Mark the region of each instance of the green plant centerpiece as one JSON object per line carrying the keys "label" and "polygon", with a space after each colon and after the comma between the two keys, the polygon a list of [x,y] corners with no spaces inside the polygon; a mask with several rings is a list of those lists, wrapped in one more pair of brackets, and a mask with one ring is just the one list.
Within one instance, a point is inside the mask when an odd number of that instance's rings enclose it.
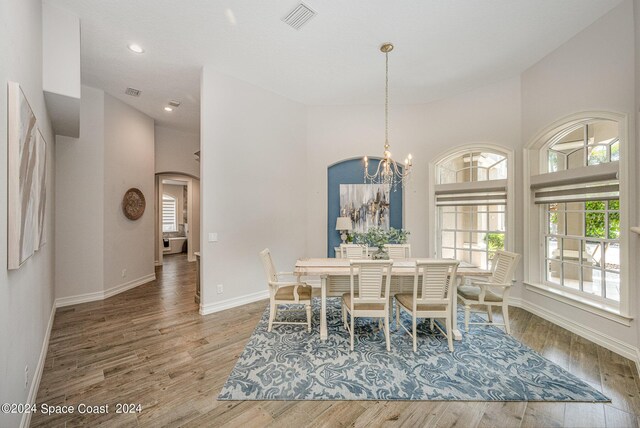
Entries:
{"label": "green plant centerpiece", "polygon": [[390,228],[388,231],[378,227],[374,227],[363,233],[353,232],[353,242],[357,244],[364,245],[377,248],[377,250],[372,256],[373,259],[388,259],[389,257],[387,252],[384,246],[387,244],[406,244],[410,232],[404,229],[400,229]]}

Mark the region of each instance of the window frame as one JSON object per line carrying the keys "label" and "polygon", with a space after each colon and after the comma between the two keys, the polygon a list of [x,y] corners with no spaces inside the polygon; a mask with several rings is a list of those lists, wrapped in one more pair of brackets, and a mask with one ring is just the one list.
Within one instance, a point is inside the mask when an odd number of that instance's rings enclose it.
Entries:
{"label": "window frame", "polygon": [[[595,200],[581,202],[585,207],[579,210],[561,210],[562,214],[565,218],[564,222],[565,233],[552,233],[549,227],[548,213],[552,212],[546,208],[551,204],[541,204],[540,207],[543,211],[543,224],[541,233],[543,234],[543,250],[542,261],[545,271],[542,277],[542,284],[588,299],[592,299],[599,304],[609,305],[613,300],[606,298],[607,290],[607,272],[620,275],[620,271],[615,271],[606,267],[606,244],[620,242],[620,238],[609,238],[610,226],[610,214],[615,213],[619,216],[620,210],[609,207],[612,200],[601,201],[606,204],[603,210],[593,211],[586,209],[586,202],[602,202]],[[591,267],[584,263],[582,246],[590,242],[601,246],[601,256],[605,262],[599,268]],[[587,236],[586,225],[586,216],[590,213],[602,213],[605,221],[604,227],[606,235],[602,237]],[[594,294],[584,291],[584,281],[583,277],[585,268],[600,271],[601,278],[604,282],[600,285],[601,289],[601,295]],[[566,233],[567,223],[567,217],[572,214],[581,213],[581,235],[571,235]],[[578,256],[577,260],[565,260],[564,251],[564,240],[578,241],[580,249],[576,250]],[[564,273],[566,268],[572,266],[578,270],[577,290],[564,284]],[[560,265],[560,274],[559,279],[562,283],[555,283],[548,279],[548,263],[556,263]],[[560,258],[556,259],[550,257],[547,242],[551,238],[559,242]]]}
{"label": "window frame", "polygon": [[[491,234],[503,236],[503,240],[506,246],[506,235],[507,211],[506,204],[494,204],[472,205],[448,205],[435,207],[437,211],[436,216],[437,220],[436,225],[436,256],[442,258],[444,250],[452,250],[456,255],[460,252],[464,252],[469,253],[470,259],[473,259],[472,253],[481,253],[486,254],[486,265],[478,267],[485,269],[490,269],[491,263],[491,255],[495,253],[495,250],[490,250],[488,246],[482,249],[475,249],[470,246],[464,246],[458,247],[456,238],[458,234],[465,235],[471,237],[475,234],[484,234],[485,237]],[[474,229],[463,229],[458,226],[458,221],[461,215],[459,208],[467,206],[476,208],[474,215],[482,214],[486,216],[485,223],[487,227],[478,227]],[[493,230],[488,227],[491,214],[504,214],[505,231]],[[442,210],[448,208],[455,208],[455,211],[446,213],[453,216],[455,227],[453,228],[443,226],[441,222],[442,216]],[[453,246],[444,246],[442,236],[445,233],[452,233],[454,237]],[[496,206],[505,207],[501,210],[494,210]]]}
{"label": "window frame", "polygon": [[[524,178],[523,182],[524,200],[524,282],[528,290],[629,326],[633,315],[630,310],[630,280],[633,276],[635,268],[629,262],[635,255],[630,240],[630,220],[635,218],[635,207],[630,197],[635,188],[635,183],[629,180],[630,163],[631,159],[628,143],[628,117],[624,114],[613,112],[598,111],[600,112],[585,112],[573,114],[556,121],[534,136],[523,150]],[[545,278],[547,270],[544,266],[545,252],[545,205],[534,203],[534,192],[531,188],[532,176],[548,173],[547,149],[559,140],[559,134],[566,135],[568,130],[599,120],[617,121],[619,130],[619,151],[618,170],[620,214],[620,300],[617,304],[610,300],[606,301],[602,298],[586,296],[571,291],[565,286],[549,284]]]}
{"label": "window frame", "polygon": [[[438,165],[458,156],[471,152],[488,152],[500,155],[506,157],[507,167],[506,190],[505,216],[504,249],[508,251],[514,251],[514,235],[515,205],[514,182],[514,154],[512,150],[500,145],[489,143],[472,143],[458,146],[437,156],[435,160],[429,163],[428,173],[429,173],[428,189],[429,195],[429,202],[428,219],[429,225],[428,229],[430,236],[428,243],[428,252],[437,258],[439,250],[440,252],[438,231],[440,230],[439,208],[436,204],[436,187],[439,175]],[[482,180],[474,183],[489,183],[496,180]]]}

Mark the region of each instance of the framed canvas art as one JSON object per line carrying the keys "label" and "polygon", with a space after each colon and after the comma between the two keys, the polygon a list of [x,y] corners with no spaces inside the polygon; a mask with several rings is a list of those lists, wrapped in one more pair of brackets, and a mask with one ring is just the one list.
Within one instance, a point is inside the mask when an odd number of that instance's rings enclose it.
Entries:
{"label": "framed canvas art", "polygon": [[9,82],[8,87],[8,220],[8,269],[17,269],[45,243],[46,168],[46,142],[37,127],[36,118],[19,84],[14,82]]}
{"label": "framed canvas art", "polygon": [[350,217],[353,222],[353,231],[362,233],[366,232],[372,227],[377,227],[387,230],[389,229],[390,209],[389,185],[379,184],[340,184],[340,215],[344,217]]}

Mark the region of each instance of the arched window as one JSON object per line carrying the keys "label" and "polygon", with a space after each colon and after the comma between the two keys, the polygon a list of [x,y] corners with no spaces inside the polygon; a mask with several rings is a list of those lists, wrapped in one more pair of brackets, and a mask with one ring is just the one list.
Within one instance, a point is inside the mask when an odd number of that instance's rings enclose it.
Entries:
{"label": "arched window", "polygon": [[177,199],[167,194],[163,194],[162,203],[162,222],[163,232],[177,232],[178,230],[177,223],[178,225],[177,216]]}
{"label": "arched window", "polygon": [[622,118],[609,115],[592,116],[585,114],[560,122],[545,132],[526,150],[530,173],[528,186],[531,190],[530,204],[525,207],[525,215],[529,217],[526,247],[531,252],[528,256],[529,265],[524,280],[561,296],[618,313],[625,313],[620,304],[624,296],[621,278],[624,251],[621,242],[621,191],[620,168],[623,127]]}
{"label": "arched window", "polygon": [[491,149],[480,146],[473,146],[467,149],[459,150],[442,158],[435,163],[435,176],[434,197],[436,212],[435,252],[437,257],[458,259],[483,268],[488,268],[495,251],[505,248],[507,229],[507,198],[508,158],[507,154],[496,149]]}

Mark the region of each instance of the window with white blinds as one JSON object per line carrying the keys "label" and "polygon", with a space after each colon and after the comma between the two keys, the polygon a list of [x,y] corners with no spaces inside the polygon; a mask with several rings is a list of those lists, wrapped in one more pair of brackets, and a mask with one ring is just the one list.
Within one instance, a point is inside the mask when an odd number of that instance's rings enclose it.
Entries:
{"label": "window with white blinds", "polygon": [[464,151],[448,156],[436,163],[436,184],[434,188],[434,200],[436,208],[436,256],[444,258],[452,258],[464,261],[483,268],[489,268],[494,252],[505,248],[507,209],[507,155],[478,148]]}
{"label": "window with white blinds", "polygon": [[175,232],[178,230],[177,225],[177,203],[176,198],[166,194],[163,194],[162,203],[162,218],[163,232]]}
{"label": "window with white blinds", "polygon": [[559,129],[548,141],[540,152],[540,165],[541,173],[530,177],[530,187],[533,201],[539,211],[542,254],[538,258],[542,272],[541,281],[544,285],[562,290],[566,295],[603,305],[614,306],[619,304],[621,297],[620,194],[619,170],[620,166],[620,146],[618,121],[600,119],[573,123]]}

